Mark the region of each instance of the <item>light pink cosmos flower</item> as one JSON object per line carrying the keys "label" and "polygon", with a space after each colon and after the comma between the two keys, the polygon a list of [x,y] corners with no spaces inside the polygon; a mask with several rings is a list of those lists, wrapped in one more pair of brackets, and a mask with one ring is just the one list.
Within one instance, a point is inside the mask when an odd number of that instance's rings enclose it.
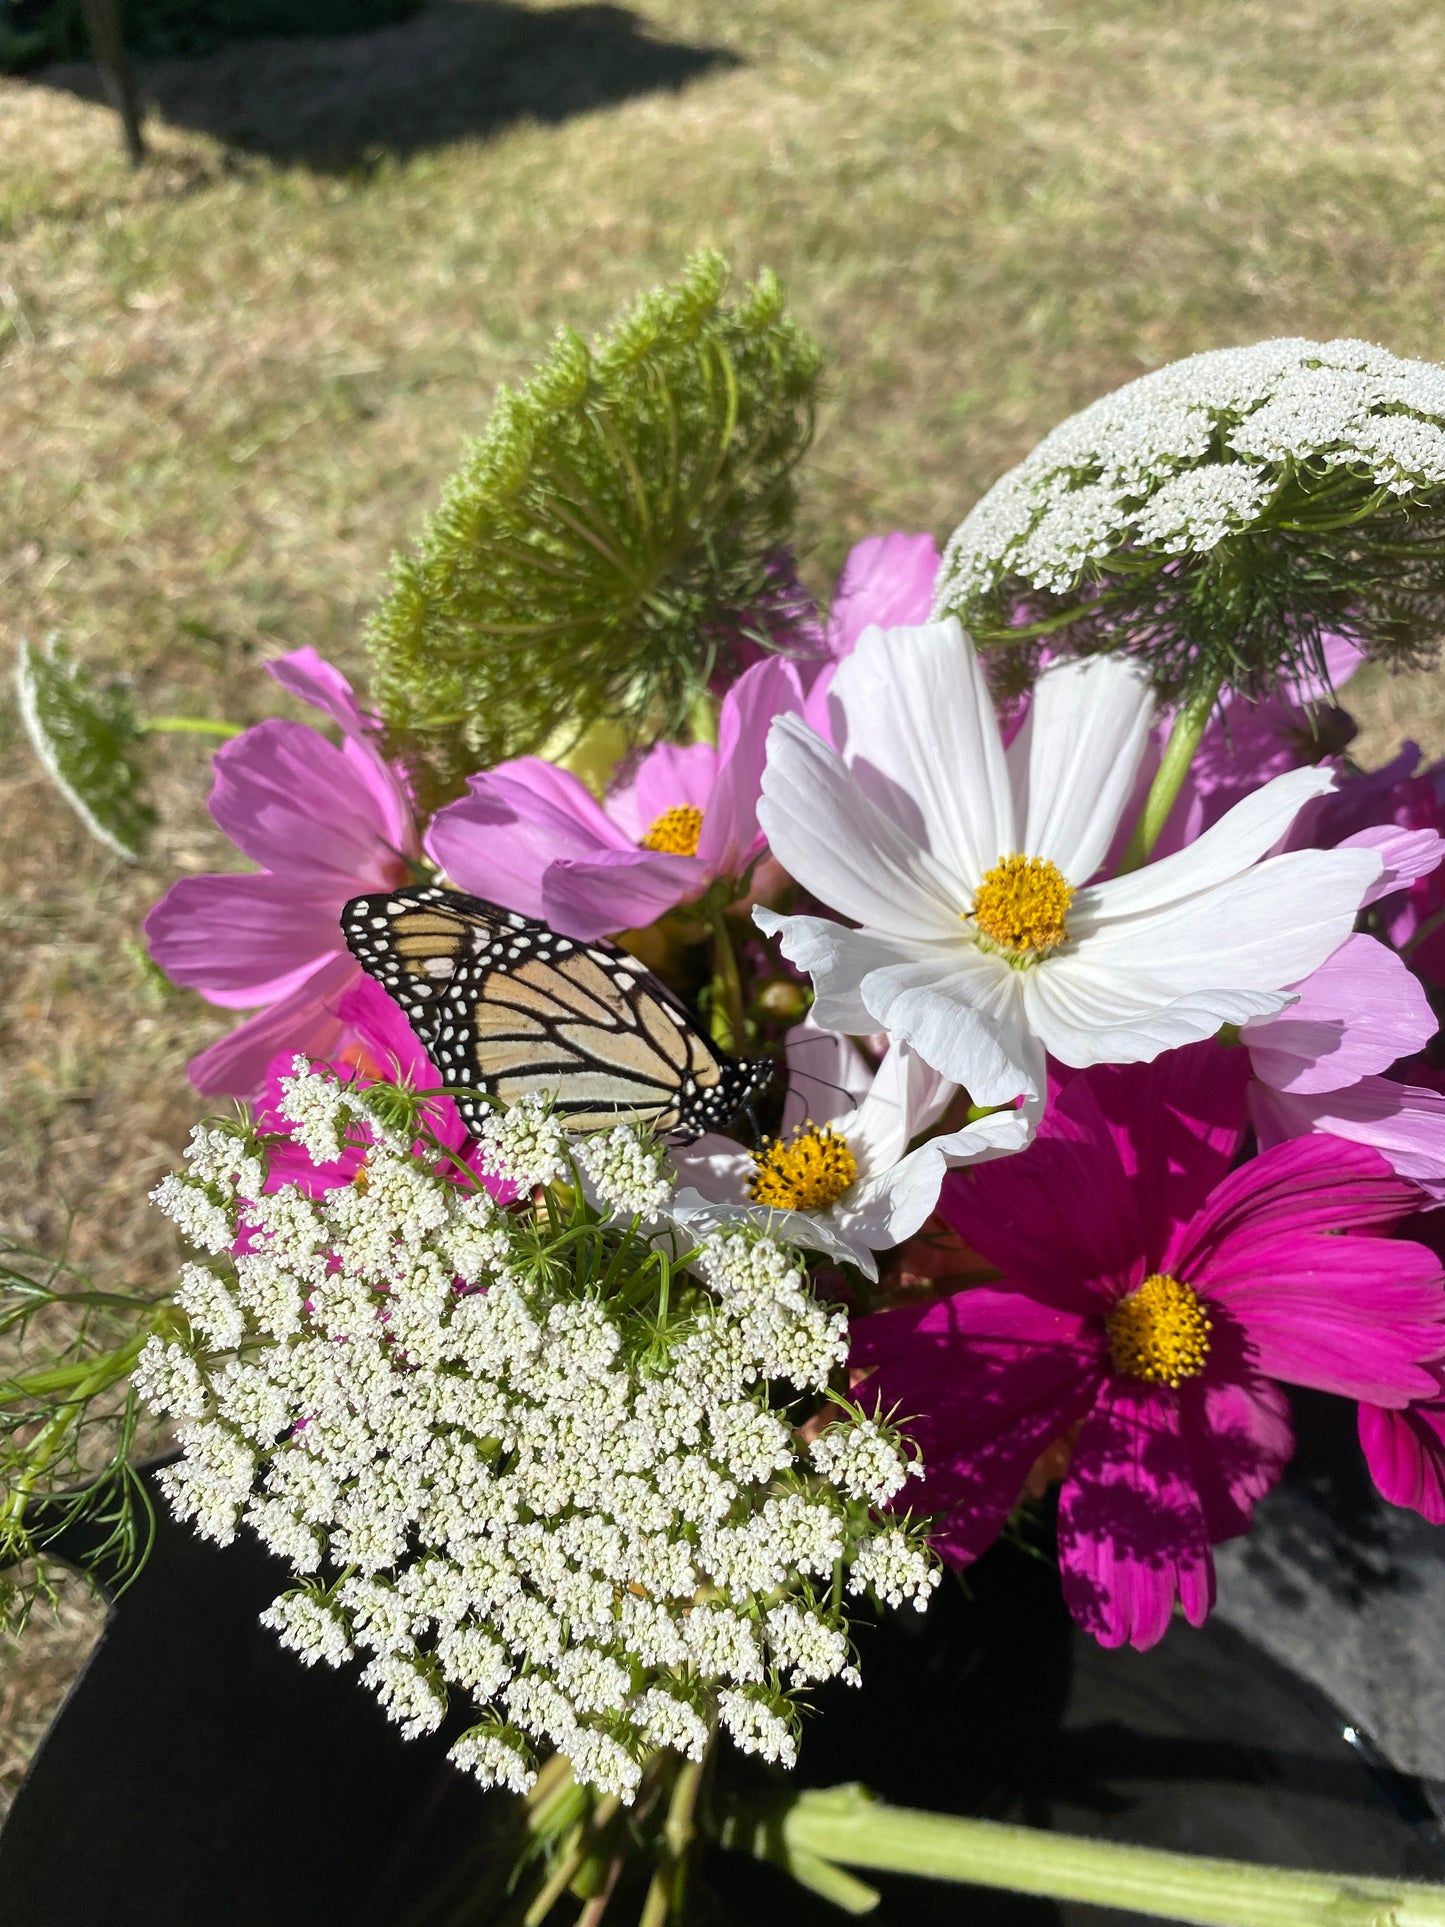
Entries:
{"label": "light pink cosmos flower", "polygon": [[1063,1083],[1028,1151],[948,1178],[939,1209],[956,1230],[1004,1275],[1000,1286],[967,1290],[927,1308],[885,1312],[854,1324],[854,1363],[878,1367],[868,1393],[909,1413],[928,1475],[918,1503],[942,1516],[934,1542],[959,1564],[973,1559],[994,1540],[1042,1453],[1062,1442],[1071,1448],[1058,1511],[1059,1554],[1065,1596],[1076,1620],[1107,1645],[1152,1646],[1166,1631],[1177,1596],[1190,1623],[1203,1623],[1214,1598],[1213,1544],[1247,1531],[1254,1503],[1275,1484],[1293,1446],[1282,1380],[1396,1410],[1435,1391],[1438,1380],[1426,1363],[1445,1350],[1445,1286],[1438,1257],[1423,1245],[1375,1234],[1412,1211],[1419,1195],[1370,1150],[1323,1137],[1289,1143],[1229,1171],[1242,1129],[1246,1057],[1206,1042],[1168,1054],[1148,1066],[1095,1068]]}
{"label": "light pink cosmos flower", "polygon": [[469,795],[437,813],[426,840],[428,854],[457,885],[584,941],[649,924],[668,911],[701,896],[715,879],[740,879],[765,848],[756,813],[769,723],[777,715],[802,713],[805,696],[796,664],[773,656],[743,673],[721,704],[717,744],[659,745],[644,758],[631,781],[599,804],[577,776],[535,757],[517,759],[471,778]]}
{"label": "light pink cosmos flower", "polygon": [[913,626],[928,621],[941,555],[931,534],[910,535],[896,530],[886,535],[866,538],[851,549],[837,584],[826,633],[828,653],[837,660],[850,654],[866,627],[892,628]]}
{"label": "light pink cosmos flower", "polygon": [[261,1091],[272,1056],[284,1049],[327,1058],[345,1035],[338,1001],[361,974],[342,941],[338,918],[345,901],[358,894],[391,888],[408,877],[419,849],[405,784],[371,741],[368,724],[347,681],[308,647],[267,665],[269,672],[295,695],[330,714],[344,732],[339,747],[310,726],[284,720],[267,721],[247,730],[216,753],[210,814],[241,851],[262,867],[256,872],[182,878],[151,911],[144,926],[151,955],[170,978],[223,1008],[261,1010],[190,1062],[190,1076],[201,1092],[249,1098]]}

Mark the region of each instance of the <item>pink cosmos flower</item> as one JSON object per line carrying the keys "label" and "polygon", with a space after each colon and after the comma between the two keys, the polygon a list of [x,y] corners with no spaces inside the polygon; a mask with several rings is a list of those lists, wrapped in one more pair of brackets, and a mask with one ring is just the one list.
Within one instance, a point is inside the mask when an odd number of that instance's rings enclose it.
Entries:
{"label": "pink cosmos flower", "polygon": [[598,803],[576,775],[534,757],[517,759],[471,778],[470,795],[438,812],[426,839],[428,854],[458,885],[584,941],[650,923],[679,904],[697,899],[717,879],[739,880],[765,848],[756,810],[770,720],[780,714],[802,712],[805,697],[796,664],[773,656],[744,672],[721,704],[717,744],[659,745],[644,758],[631,781]]}
{"label": "pink cosmos flower", "polygon": [[1147,1066],[1094,1068],[1063,1083],[1028,1151],[948,1178],[940,1210],[967,1242],[1003,1272],[1003,1281],[923,1308],[885,1312],[856,1324],[854,1362],[879,1368],[868,1392],[910,1414],[928,1475],[918,1503],[942,1515],[936,1543],[959,1564],[978,1556],[997,1535],[1041,1455],[1062,1443],[1071,1448],[1059,1506],[1059,1554],[1065,1596],[1075,1619],[1106,1645],[1152,1646],[1165,1632],[1177,1596],[1190,1623],[1203,1623],[1215,1595],[1211,1545],[1247,1530],[1254,1503],[1276,1482],[1293,1446],[1282,1380],[1332,1391],[1389,1410],[1435,1393],[1438,1381],[1425,1362],[1445,1351],[1445,1298],[1439,1258],[1423,1245],[1374,1234],[1411,1211],[1419,1195],[1370,1150],[1323,1137],[1288,1143],[1230,1172],[1242,1125],[1246,1054],[1207,1043],[1169,1053]]}
{"label": "pink cosmos flower", "polygon": [[885,629],[918,625],[928,621],[941,557],[932,534],[910,535],[897,531],[863,540],[850,550],[836,588],[827,629],[827,649],[836,660],[850,654],[864,630],[872,625]]}
{"label": "pink cosmos flower", "polygon": [[261,1008],[256,1016],[190,1061],[192,1083],[204,1093],[252,1097],[262,1089],[271,1059],[281,1049],[325,1058],[339,1048],[344,1032],[338,1001],[361,974],[340,937],[339,912],[349,897],[392,887],[407,878],[419,849],[404,781],[372,743],[366,720],[346,679],[307,647],[266,666],[291,693],[331,715],[344,732],[339,747],[308,725],[282,720],[265,721],[225,745],[214,758],[215,780],[208,807],[217,823],[260,871],[184,878],[151,910],[144,926],[152,956],[169,977],[223,1008]]}

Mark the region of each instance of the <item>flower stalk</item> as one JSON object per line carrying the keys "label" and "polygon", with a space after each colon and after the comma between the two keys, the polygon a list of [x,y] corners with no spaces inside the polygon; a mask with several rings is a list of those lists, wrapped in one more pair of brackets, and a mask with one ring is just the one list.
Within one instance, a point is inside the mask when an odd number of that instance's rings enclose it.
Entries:
{"label": "flower stalk", "polygon": [[1222,690],[1222,677],[1215,676],[1177,711],[1161,763],[1118,869],[1121,875],[1141,867],[1151,856],[1185,780]]}
{"label": "flower stalk", "polygon": [[773,1857],[785,1855],[1126,1909],[1195,1927],[1403,1927],[1441,1927],[1445,1922],[1445,1887],[1415,1882],[1275,1868],[1043,1832],[1027,1827],[918,1811],[875,1802],[860,1785],[802,1792],[747,1839],[745,1829],[733,1829],[727,1842]]}

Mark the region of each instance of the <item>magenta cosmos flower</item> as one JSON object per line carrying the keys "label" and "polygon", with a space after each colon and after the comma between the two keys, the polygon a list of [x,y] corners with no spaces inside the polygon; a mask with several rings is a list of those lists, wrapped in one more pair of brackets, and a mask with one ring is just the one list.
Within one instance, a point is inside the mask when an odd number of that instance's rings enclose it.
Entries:
{"label": "magenta cosmos flower", "polygon": [[471,778],[469,795],[439,812],[427,836],[427,853],[456,884],[581,940],[648,925],[670,909],[701,896],[714,880],[740,880],[765,847],[756,814],[769,724],[778,714],[803,712],[804,694],[798,668],[774,656],[746,671],[722,701],[717,744],[659,745],[642,760],[632,780],[599,803],[576,775],[535,757],[517,759]]}
{"label": "magenta cosmos flower", "polygon": [[220,1007],[260,1012],[191,1061],[190,1076],[201,1092],[251,1098],[262,1090],[272,1057],[283,1049],[323,1058],[336,1054],[346,1032],[338,1001],[361,974],[340,937],[339,910],[354,895],[391,888],[408,878],[419,849],[405,784],[370,740],[367,722],[346,679],[308,647],[266,666],[283,686],[339,722],[344,736],[339,747],[310,726],[284,720],[263,721],[218,751],[209,808],[219,826],[259,871],[183,878],[151,911],[144,927],[152,955],[168,976]]}
{"label": "magenta cosmos flower", "polygon": [[1242,1125],[1247,1054],[1206,1043],[1168,1053],[1147,1066],[1102,1066],[1064,1082],[1028,1151],[948,1178],[939,1207],[952,1226],[1004,1275],[999,1286],[970,1289],[927,1307],[882,1313],[856,1324],[854,1363],[878,1368],[868,1392],[909,1415],[928,1475],[917,1504],[940,1515],[936,1544],[960,1565],[991,1544],[1045,1452],[1068,1453],[1057,1522],[1063,1590],[1074,1618],[1106,1645],[1152,1646],[1165,1632],[1177,1597],[1190,1623],[1203,1623],[1215,1596],[1212,1545],[1248,1530],[1253,1505],[1276,1481],[1293,1447],[1283,1381],[1324,1389],[1391,1410],[1432,1394],[1439,1382],[1424,1362],[1445,1351],[1445,1289],[1437,1256],[1421,1245],[1376,1234],[1412,1210],[1419,1195],[1369,1149],[1320,1137],[1286,1144],[1230,1172]]}

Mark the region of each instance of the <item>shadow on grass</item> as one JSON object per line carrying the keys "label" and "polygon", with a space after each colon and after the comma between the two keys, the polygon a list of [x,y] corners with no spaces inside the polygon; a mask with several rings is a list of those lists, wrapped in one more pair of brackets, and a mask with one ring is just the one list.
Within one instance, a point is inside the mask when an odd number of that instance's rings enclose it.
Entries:
{"label": "shadow on grass", "polygon": [[[329,172],[350,169],[389,155],[403,158],[459,139],[491,136],[522,119],[551,124],[644,93],[680,89],[704,73],[739,65],[738,56],[724,48],[659,40],[626,8],[609,4],[580,4],[541,12],[509,0],[437,0],[404,23],[340,38],[293,38],[250,41],[198,57],[137,62],[140,88],[150,112],[170,124],[211,135],[236,149]],[[103,98],[96,69],[87,63],[61,63],[32,74],[31,81],[93,101]]]}

